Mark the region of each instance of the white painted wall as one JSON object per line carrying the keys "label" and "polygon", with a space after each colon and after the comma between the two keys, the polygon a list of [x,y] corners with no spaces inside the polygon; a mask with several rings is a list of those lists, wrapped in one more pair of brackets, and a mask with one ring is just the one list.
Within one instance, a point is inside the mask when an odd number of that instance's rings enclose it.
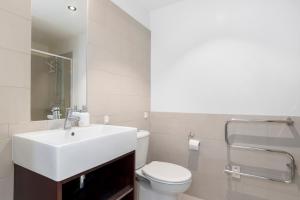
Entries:
{"label": "white painted wall", "polygon": [[183,0],[168,6],[158,9],[151,12],[152,48],[152,111],[171,112],[241,114],[288,115],[300,115],[300,1],[291,0]]}

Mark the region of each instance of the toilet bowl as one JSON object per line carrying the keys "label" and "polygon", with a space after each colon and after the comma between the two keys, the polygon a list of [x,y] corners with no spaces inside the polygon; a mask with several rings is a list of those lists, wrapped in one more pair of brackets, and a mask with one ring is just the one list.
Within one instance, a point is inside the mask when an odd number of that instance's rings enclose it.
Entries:
{"label": "toilet bowl", "polygon": [[154,161],[146,165],[146,160],[148,151],[149,141],[149,137],[150,133],[146,131],[139,131],[137,135],[138,140],[137,144],[136,157],[136,169],[137,185],[138,195],[137,193],[138,200],[177,200],[178,195],[186,191],[190,187],[192,180],[192,176],[190,171],[181,166],[175,164],[164,162]]}

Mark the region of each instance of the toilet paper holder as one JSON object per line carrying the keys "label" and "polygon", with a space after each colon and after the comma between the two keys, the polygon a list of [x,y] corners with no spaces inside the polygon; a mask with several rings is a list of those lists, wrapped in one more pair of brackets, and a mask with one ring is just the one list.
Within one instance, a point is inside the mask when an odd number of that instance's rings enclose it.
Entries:
{"label": "toilet paper holder", "polygon": [[200,145],[200,141],[196,139],[194,139],[195,135],[194,133],[190,132],[188,136],[188,144],[189,150],[199,151]]}

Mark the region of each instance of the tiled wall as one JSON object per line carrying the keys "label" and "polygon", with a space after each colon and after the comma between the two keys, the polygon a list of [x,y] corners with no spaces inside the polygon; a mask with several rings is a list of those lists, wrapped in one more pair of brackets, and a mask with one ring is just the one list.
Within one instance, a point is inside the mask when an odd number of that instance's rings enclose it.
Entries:
{"label": "tiled wall", "polygon": [[[93,121],[103,122],[103,115],[111,115],[111,123],[132,126],[149,129],[149,122],[143,118],[144,111],[149,111],[150,101],[150,32],[114,5],[108,0],[90,0],[89,15],[88,70],[88,103],[92,116]],[[296,183],[288,185],[246,178],[239,180],[231,180],[222,172],[226,161],[226,147],[224,141],[224,122],[233,116],[223,115],[186,114],[151,113],[151,134],[150,151],[151,159],[173,162],[189,168],[193,173],[193,183],[188,193],[207,200],[219,200],[226,199],[229,194],[232,200],[299,200],[300,190],[299,171],[297,175]],[[20,132],[55,128],[61,124],[52,122],[30,122],[30,31],[31,25],[30,18],[30,0],[5,0],[0,2],[0,22],[1,26],[0,39],[0,114],[0,194],[1,200],[12,200],[13,186],[13,174],[11,158],[11,135]],[[299,134],[300,130],[300,119],[297,117],[295,127],[288,132],[286,128],[280,126],[246,127],[248,134],[262,133],[274,134],[278,140],[272,140],[274,148],[284,149],[294,154],[298,166],[300,166]],[[201,139],[201,148],[199,153],[189,152],[187,148],[187,136],[190,131],[196,134],[196,138]],[[236,152],[239,161],[252,161],[255,165],[259,155],[248,155]],[[273,159],[268,161],[260,160],[261,163],[277,167],[278,163],[274,164]],[[288,138],[283,142],[278,145],[283,136]]]}
{"label": "tiled wall", "polygon": [[[249,178],[243,178],[239,180],[231,180],[223,171],[227,161],[227,149],[224,139],[224,125],[226,121],[231,118],[255,118],[266,119],[271,117],[218,115],[202,114],[166,113],[153,112],[151,115],[150,159],[176,163],[190,169],[193,174],[193,183],[187,194],[206,200],[294,200],[299,200],[300,194],[300,185],[299,170],[297,173],[295,183],[289,185],[281,183],[277,183]],[[289,127],[281,124],[238,124],[230,126],[230,135],[240,135],[235,137],[230,136],[235,142],[250,145],[256,145],[270,148],[286,150],[294,155],[298,169],[300,165],[300,117],[293,118],[296,122],[294,126]],[[282,170],[286,169],[285,163],[288,162],[282,156],[259,153],[251,153],[243,151],[231,151],[231,160],[241,165]],[[188,136],[189,132],[195,133],[195,138],[201,141],[200,152],[192,152],[188,150]]]}
{"label": "tiled wall", "polygon": [[30,59],[31,25],[30,0],[3,0],[0,4],[0,23],[1,27],[0,36],[0,111],[1,114],[0,119],[0,200],[12,200],[13,182],[13,175],[11,157],[11,145],[10,134],[13,133],[16,123],[26,122],[30,120]]}
{"label": "tiled wall", "polygon": [[0,36],[0,111],[1,114],[0,119],[0,200],[13,200],[13,168],[11,147],[11,136],[14,134],[23,132],[50,129],[54,129],[62,126],[63,121],[42,121],[30,122],[30,77],[31,35],[31,4],[30,0],[4,0],[0,2],[0,23],[1,27]]}
{"label": "tiled wall", "polygon": [[145,112],[150,110],[150,31],[137,22],[127,14],[108,0],[89,0],[89,7],[88,34],[88,65],[87,69],[88,83],[88,104],[92,119],[95,122],[103,123],[103,116],[110,115],[111,124],[139,127],[141,129],[149,129],[149,121],[143,118]]}
{"label": "tiled wall", "polygon": [[[103,122],[103,115],[110,115],[113,124],[136,126],[140,128],[148,128],[149,122],[143,118],[143,111],[149,111],[150,103],[150,32],[135,21],[107,0],[90,0],[89,17],[88,70],[88,101],[93,121]],[[0,114],[0,200],[13,200],[13,166],[11,160],[11,136],[16,133],[57,128],[62,126],[62,121],[48,121],[30,122],[30,71],[31,27],[31,5],[30,0],[2,0],[0,4],[0,23],[1,27],[0,38]]]}

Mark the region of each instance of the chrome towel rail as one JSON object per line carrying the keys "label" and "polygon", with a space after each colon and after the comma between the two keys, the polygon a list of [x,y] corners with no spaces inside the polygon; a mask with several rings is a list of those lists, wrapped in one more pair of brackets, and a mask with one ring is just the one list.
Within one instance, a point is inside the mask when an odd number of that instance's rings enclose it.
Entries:
{"label": "chrome towel rail", "polygon": [[286,179],[281,179],[264,176],[246,173],[241,172],[237,172],[233,170],[231,170],[231,165],[227,165],[225,168],[224,172],[228,174],[244,176],[267,180],[278,182],[287,183],[292,183],[295,177],[295,172],[296,168],[294,156],[288,152],[280,150],[271,149],[254,147],[235,145],[230,144],[228,136],[229,135],[228,128],[230,123],[235,123],[233,122],[240,123],[282,123],[286,124],[290,126],[294,124],[294,122],[291,118],[287,118],[287,120],[252,120],[234,119],[228,120],[225,125],[225,139],[227,146],[227,148],[232,148],[250,151],[267,152],[280,154],[286,156],[289,160],[290,161],[287,165],[289,172],[288,171],[289,177]]}
{"label": "chrome towel rail", "polygon": [[230,123],[279,123],[288,124],[286,125],[290,126],[294,124],[294,121],[290,118],[285,119],[287,120],[253,120],[237,119],[232,119],[228,120],[225,124],[225,140],[228,146],[229,144],[230,146],[230,143],[228,137],[228,128]]}

